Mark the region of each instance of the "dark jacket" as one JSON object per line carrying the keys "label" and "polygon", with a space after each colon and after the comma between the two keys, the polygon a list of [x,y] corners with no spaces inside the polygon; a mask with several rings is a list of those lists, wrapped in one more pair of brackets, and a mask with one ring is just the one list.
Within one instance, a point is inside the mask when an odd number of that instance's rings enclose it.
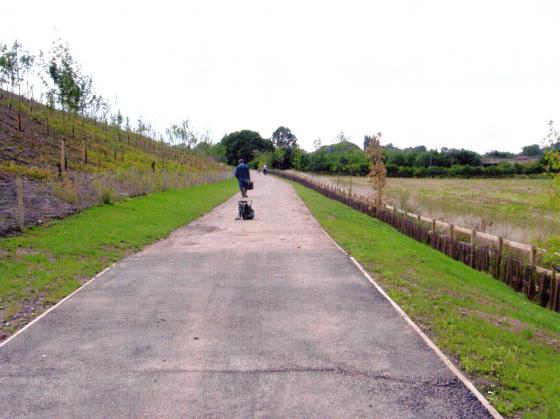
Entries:
{"label": "dark jacket", "polygon": [[250,173],[248,165],[244,163],[240,163],[236,168],[234,172],[235,177],[238,179],[239,185],[241,187],[246,187],[250,178]]}

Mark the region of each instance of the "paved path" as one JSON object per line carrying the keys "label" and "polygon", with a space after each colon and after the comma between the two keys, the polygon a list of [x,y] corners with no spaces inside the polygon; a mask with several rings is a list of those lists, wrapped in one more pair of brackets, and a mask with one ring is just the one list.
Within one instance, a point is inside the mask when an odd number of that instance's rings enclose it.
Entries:
{"label": "paved path", "polygon": [[289,184],[274,178],[256,175],[252,198],[257,218],[252,221],[235,221],[237,196],[193,223],[132,257],[125,259],[0,349],[0,417],[287,417],[347,418],[360,417],[487,417],[486,411],[473,395],[464,387],[348,259],[325,235]]}

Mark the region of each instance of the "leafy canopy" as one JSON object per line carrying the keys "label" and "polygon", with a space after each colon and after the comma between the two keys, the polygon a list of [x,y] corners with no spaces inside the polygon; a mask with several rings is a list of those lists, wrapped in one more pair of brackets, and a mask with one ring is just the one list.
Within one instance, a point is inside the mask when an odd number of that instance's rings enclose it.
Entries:
{"label": "leafy canopy", "polygon": [[226,135],[222,138],[221,143],[225,148],[225,153],[228,164],[235,165],[237,164],[238,159],[242,158],[247,162],[251,161],[255,156],[256,152],[264,152],[273,150],[273,146],[271,141],[262,138],[258,132],[247,130],[241,130]]}

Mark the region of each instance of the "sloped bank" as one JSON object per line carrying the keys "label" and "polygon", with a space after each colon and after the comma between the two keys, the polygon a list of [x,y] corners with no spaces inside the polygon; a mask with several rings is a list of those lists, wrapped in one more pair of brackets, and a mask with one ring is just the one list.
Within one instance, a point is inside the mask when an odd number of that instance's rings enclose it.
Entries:
{"label": "sloped bank", "polygon": [[[231,177],[230,171],[204,172],[185,174],[130,170],[117,173],[104,173],[98,174],[78,172],[68,172],[64,176],[55,180],[35,178],[31,176],[19,176],[21,187],[17,187],[17,176],[9,173],[0,173],[0,236],[21,231],[22,217],[24,226],[28,227],[46,223],[52,219],[60,219],[84,209],[102,203],[112,202],[123,198],[136,196],[172,188],[187,187],[219,181]],[[18,205],[18,193],[22,196]]]}

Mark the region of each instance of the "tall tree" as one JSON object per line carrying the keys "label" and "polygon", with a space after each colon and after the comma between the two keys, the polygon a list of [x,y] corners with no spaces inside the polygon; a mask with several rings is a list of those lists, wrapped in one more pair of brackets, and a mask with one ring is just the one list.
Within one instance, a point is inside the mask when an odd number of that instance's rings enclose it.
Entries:
{"label": "tall tree", "polygon": [[543,151],[538,144],[531,144],[533,145],[524,146],[522,149],[521,155],[524,156],[541,156],[543,155]]}
{"label": "tall tree", "polygon": [[71,54],[68,46],[63,44],[60,40],[53,43],[48,61],[44,63],[45,71],[48,77],[43,79],[49,90],[50,96],[58,102],[63,110],[67,112],[82,113],[93,103],[94,97],[91,77],[83,74],[80,67],[75,61]]}
{"label": "tall tree", "polygon": [[350,140],[350,138],[346,136],[342,130],[337,134],[336,138],[336,142],[341,143],[346,141],[347,142],[351,141]]}
{"label": "tall tree", "polygon": [[8,83],[8,58],[7,56],[8,48],[6,44],[0,43],[0,88],[3,88],[4,84]]}
{"label": "tall tree", "polygon": [[[549,202],[551,209],[558,210],[560,209],[560,134],[554,126],[554,122],[552,120],[548,122],[549,128],[547,133],[543,140],[543,148],[545,152],[545,156],[544,157],[549,171],[556,172],[551,192],[549,196]],[[556,236],[549,240],[545,245],[547,249],[551,250],[544,258],[546,262],[556,265],[560,265],[560,256],[557,255],[560,253],[560,237]]]}
{"label": "tall tree", "polygon": [[272,137],[272,141],[275,147],[285,149],[285,150],[291,148],[295,147],[297,140],[296,136],[295,136],[288,127],[280,126],[273,132]]}
{"label": "tall tree", "polygon": [[168,128],[166,129],[166,133],[169,139],[172,144],[177,145],[188,150],[192,150],[196,145],[198,141],[198,137],[188,118],[179,123],[173,124]]}
{"label": "tall tree", "polygon": [[243,130],[231,133],[224,136],[221,141],[225,148],[227,162],[232,165],[236,165],[238,159],[242,158],[247,162],[251,161],[254,157],[254,150],[258,150],[262,152],[272,151],[273,147],[272,142],[269,140],[263,139],[258,132],[247,130]]}
{"label": "tall tree", "polygon": [[272,137],[272,142],[275,147],[283,150],[283,158],[275,163],[278,168],[283,169],[287,169],[292,167],[293,154],[297,146],[297,137],[293,134],[289,128],[282,126],[280,126],[273,132]]}
{"label": "tall tree", "polygon": [[379,208],[382,204],[382,197],[383,189],[386,184],[386,176],[387,172],[383,160],[383,151],[380,143],[381,133],[379,133],[371,137],[365,153],[371,162],[371,169],[369,175],[376,193],[375,205]]}
{"label": "tall tree", "polygon": [[3,83],[9,83],[12,93],[14,93],[17,86],[19,94],[21,94],[21,84],[24,80],[32,68],[34,63],[34,56],[27,51],[22,49],[22,45],[16,39],[10,49],[6,45],[0,44],[0,81]]}

